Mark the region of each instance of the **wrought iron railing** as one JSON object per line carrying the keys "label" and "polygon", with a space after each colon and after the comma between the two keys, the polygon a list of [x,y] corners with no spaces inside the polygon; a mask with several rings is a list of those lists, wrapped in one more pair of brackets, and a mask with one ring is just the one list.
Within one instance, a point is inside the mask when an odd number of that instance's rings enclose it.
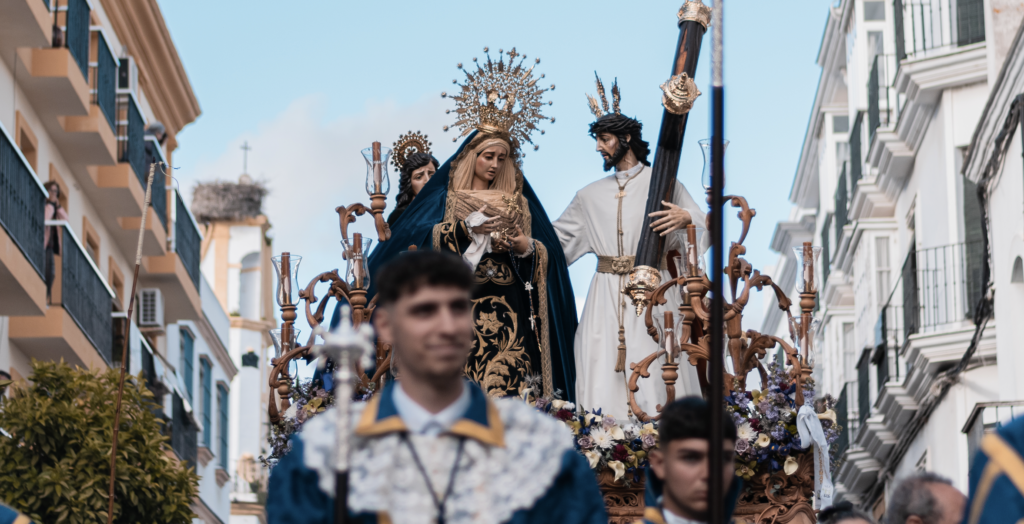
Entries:
{"label": "wrought iron railing", "polygon": [[15,243],[37,273],[42,279],[44,263],[44,209],[46,194],[32,170],[4,128],[0,124],[0,224]]}
{"label": "wrought iron railing", "polygon": [[182,261],[197,290],[199,289],[200,267],[200,257],[201,237],[197,227],[179,193],[175,192],[176,198],[175,225],[175,249]]}
{"label": "wrought iron railing", "polygon": [[831,252],[830,231],[833,218],[833,214],[826,214],[825,220],[823,224],[821,236],[822,254],[822,287],[827,283],[831,270],[831,260],[832,256]]}
{"label": "wrought iron railing", "polygon": [[859,428],[857,382],[852,381],[844,384],[843,389],[835,406],[836,422],[842,429],[836,441],[831,448],[831,454],[833,458],[840,459],[848,449],[851,441]]}
{"label": "wrought iron railing", "polygon": [[901,354],[910,335],[937,331],[946,326],[973,319],[974,309],[984,293],[984,244],[980,241],[976,241],[911,251],[906,258],[897,281],[886,303],[882,308],[876,327],[876,347],[885,344],[889,362],[893,361],[892,353]]}
{"label": "wrought iron railing", "polygon": [[890,127],[897,122],[901,108],[900,103],[901,98],[894,85],[898,64],[895,55],[878,54],[874,57],[868,83],[868,121],[869,141],[873,140],[875,133],[879,127]]}
{"label": "wrought iron railing", "polygon": [[985,37],[983,0],[894,0],[894,21],[896,53],[899,60],[926,56],[935,49],[939,52],[984,41]]}
{"label": "wrought iron railing", "polygon": [[835,209],[834,213],[835,239],[838,245],[842,236],[843,229],[847,223],[848,217],[847,213],[848,199],[847,170],[847,163],[844,162],[837,184],[835,195]]}
{"label": "wrought iron railing", "polygon": [[145,123],[140,109],[132,93],[122,93],[117,96],[118,106],[117,114],[118,162],[128,162],[143,188],[146,186],[148,173],[145,154],[144,129]]}
{"label": "wrought iron railing", "polygon": [[858,181],[862,178],[862,166],[863,158],[861,144],[862,143],[863,123],[864,111],[858,111],[848,136],[850,160],[848,160],[851,185],[855,194]]}
{"label": "wrought iron railing", "polygon": [[192,422],[181,397],[175,392],[172,401],[171,438],[172,448],[180,460],[184,461],[189,467],[195,467],[198,449],[198,428]]}
{"label": "wrought iron railing", "polygon": [[62,238],[61,245],[61,305],[108,364],[112,364],[113,327],[112,322],[112,294],[102,278],[99,272],[65,222],[55,222],[60,228]]}
{"label": "wrought iron railing", "polygon": [[[151,204],[160,220],[162,225],[166,228],[167,224],[167,201],[166,178],[165,173],[168,168],[163,165],[158,165],[153,181],[151,193]],[[145,139],[145,164],[147,168],[155,162],[165,162],[162,149],[157,139],[153,136],[147,136]]]}
{"label": "wrought iron railing", "polygon": [[117,104],[116,87],[118,63],[111,51],[101,31],[95,31],[97,38],[97,62],[90,63],[89,74],[92,103],[98,105],[113,131],[116,129]]}
{"label": "wrought iron railing", "polygon": [[861,427],[871,413],[870,386],[870,351],[865,350],[862,354],[857,367],[858,374],[857,389],[857,394],[858,422]]}
{"label": "wrought iron railing", "polygon": [[90,8],[87,0],[67,0],[65,16],[65,45],[80,69],[83,77],[88,78],[88,74],[90,43]]}

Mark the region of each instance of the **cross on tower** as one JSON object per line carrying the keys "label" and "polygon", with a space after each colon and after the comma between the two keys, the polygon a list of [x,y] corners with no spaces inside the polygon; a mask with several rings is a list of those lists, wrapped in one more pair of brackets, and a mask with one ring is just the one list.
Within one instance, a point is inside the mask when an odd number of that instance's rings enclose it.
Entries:
{"label": "cross on tower", "polygon": [[247,174],[247,157],[248,153],[251,149],[246,140],[241,147],[243,151],[243,174]]}

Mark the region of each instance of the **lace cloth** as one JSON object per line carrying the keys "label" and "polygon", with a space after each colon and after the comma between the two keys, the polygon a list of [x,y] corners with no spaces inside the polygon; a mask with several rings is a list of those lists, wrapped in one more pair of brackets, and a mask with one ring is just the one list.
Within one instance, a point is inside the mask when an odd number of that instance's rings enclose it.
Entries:
{"label": "lace cloth", "polygon": [[[446,504],[446,522],[453,524],[495,524],[507,521],[518,511],[532,507],[551,487],[562,466],[564,454],[573,448],[572,436],[564,425],[515,399],[494,400],[505,428],[505,448],[491,447],[468,438],[456,476],[453,491]],[[393,522],[427,524],[435,522],[437,517],[434,502],[407,446],[402,445],[399,434],[393,433],[378,437],[354,437],[348,496],[350,510],[354,512],[388,512]],[[300,435],[304,445],[303,465],[318,472],[318,487],[326,494],[334,494],[335,474],[330,465],[334,444],[335,409],[331,409],[308,421]],[[457,449],[457,438],[449,435],[435,437],[410,435],[410,441],[416,448],[435,486],[446,486]],[[365,404],[352,405],[354,423],[359,420]]]}

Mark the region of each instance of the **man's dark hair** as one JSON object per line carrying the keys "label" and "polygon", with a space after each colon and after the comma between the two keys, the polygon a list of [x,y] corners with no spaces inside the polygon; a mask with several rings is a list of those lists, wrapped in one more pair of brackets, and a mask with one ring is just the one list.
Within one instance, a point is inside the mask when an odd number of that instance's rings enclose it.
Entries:
{"label": "man's dark hair", "polygon": [[[659,444],[663,449],[670,441],[697,438],[708,440],[709,411],[709,406],[705,400],[696,396],[689,396],[674,401],[668,404],[662,412],[658,427]],[[723,411],[723,418],[722,433],[724,438],[735,441],[737,437],[737,430],[733,420]]]}
{"label": "man's dark hair", "polygon": [[[631,149],[638,161],[646,166],[650,165],[648,158],[650,151],[648,142],[642,140],[642,124],[638,120],[624,116],[620,114],[611,113],[601,117],[590,125],[589,134],[595,138],[601,133],[607,133],[615,135],[619,142],[619,147],[614,156],[605,163],[606,172],[612,168],[625,156],[627,149]],[[626,137],[628,134],[630,138],[627,143]]]}
{"label": "man's dark hair", "polygon": [[415,196],[412,189],[411,182],[411,178],[412,172],[425,166],[431,163],[434,165],[435,169],[439,167],[439,161],[429,153],[418,152],[408,156],[400,171],[399,192],[396,198],[395,210],[401,209],[409,205]]}
{"label": "man's dark hair", "polygon": [[473,287],[473,272],[462,258],[450,253],[435,251],[412,251],[403,253],[383,267],[377,275],[377,305],[386,307],[397,301],[400,297],[414,293],[424,286],[436,286],[453,287],[464,290],[471,291]]}
{"label": "man's dark hair", "polygon": [[941,521],[943,510],[929,486],[931,484],[941,484],[952,485],[951,479],[929,472],[919,472],[908,477],[899,482],[892,494],[891,502],[887,508],[885,521],[890,524],[895,523],[904,524],[910,516],[917,516],[926,524],[933,524]]}
{"label": "man's dark hair", "polygon": [[874,518],[862,510],[858,509],[850,501],[841,501],[821,511],[818,516],[818,520],[819,524],[839,524],[847,520],[859,519],[872,524],[876,523]]}

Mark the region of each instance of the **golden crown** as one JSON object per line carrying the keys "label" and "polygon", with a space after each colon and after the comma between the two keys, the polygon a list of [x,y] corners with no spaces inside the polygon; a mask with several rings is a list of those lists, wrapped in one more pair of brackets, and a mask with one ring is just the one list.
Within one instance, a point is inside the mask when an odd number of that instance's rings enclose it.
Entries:
{"label": "golden crown", "polygon": [[418,131],[414,132],[410,131],[408,133],[400,135],[393,145],[392,163],[395,167],[397,171],[400,171],[410,156],[417,153],[430,153],[430,149],[431,143],[428,141],[427,136]]}
{"label": "golden crown", "polygon": [[[609,111],[609,105],[605,89],[601,80],[595,70],[595,75],[597,91],[601,101],[600,106],[597,100],[591,95],[587,94],[588,102],[591,111],[598,119]],[[616,115],[621,114],[620,109],[620,99],[621,97],[616,78],[611,91],[613,97],[612,110]]]}
{"label": "golden crown", "polygon": [[[462,89],[457,95],[450,96],[456,103],[457,120],[454,124],[461,132],[460,136],[466,136],[475,129],[508,133],[516,149],[524,142],[532,142],[530,135],[537,127],[537,122],[548,119],[552,124],[556,120],[541,114],[543,92],[556,89],[553,83],[549,88],[541,88],[536,85],[545,75],[534,78],[533,69],[540,61],[539,57],[527,69],[523,65],[527,57],[519,54],[514,47],[508,52],[499,49],[499,60],[493,61],[488,53],[484,65],[477,63],[477,71],[465,70],[460,62],[457,67],[466,74],[465,84],[452,81]],[[507,64],[503,58],[505,54],[509,55]],[[441,97],[448,97],[444,91]],[[445,126],[443,130],[448,131],[449,126]],[[521,57],[517,64],[516,57]],[[489,53],[486,46],[484,52]]]}

